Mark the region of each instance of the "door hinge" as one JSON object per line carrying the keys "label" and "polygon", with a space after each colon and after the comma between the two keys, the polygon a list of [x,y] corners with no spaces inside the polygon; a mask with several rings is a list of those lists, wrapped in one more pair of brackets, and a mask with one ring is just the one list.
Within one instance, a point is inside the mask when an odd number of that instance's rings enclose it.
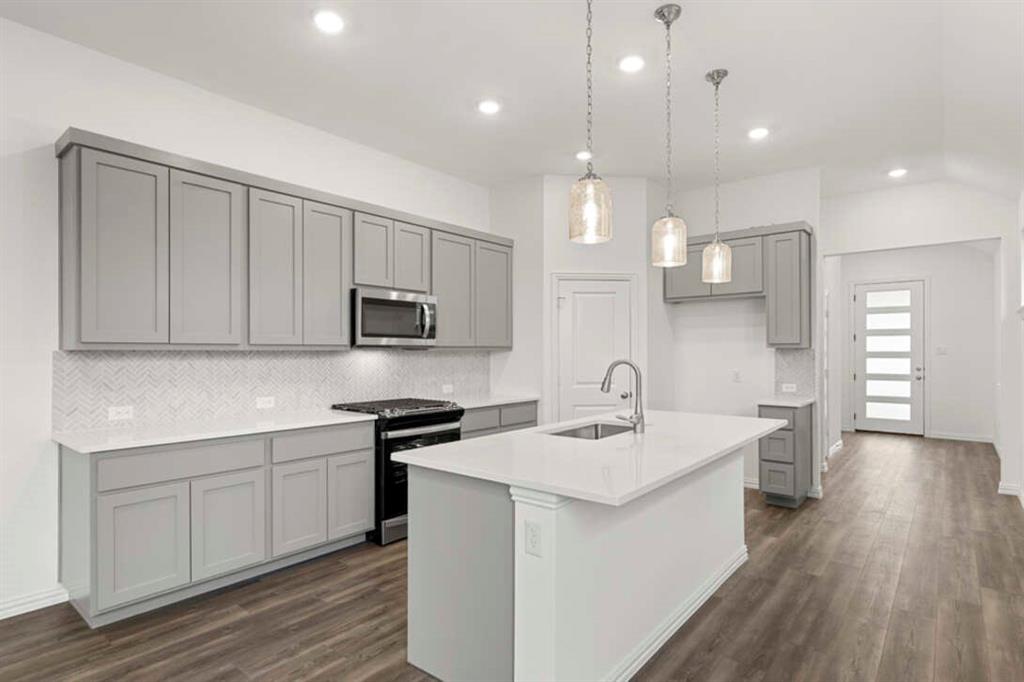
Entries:
{"label": "door hinge", "polygon": [[853,381],[856,381],[857,377],[857,375],[855,371],[853,374]]}
{"label": "door hinge", "polygon": [[857,413],[855,412],[853,416],[854,420],[855,422],[857,418]]}

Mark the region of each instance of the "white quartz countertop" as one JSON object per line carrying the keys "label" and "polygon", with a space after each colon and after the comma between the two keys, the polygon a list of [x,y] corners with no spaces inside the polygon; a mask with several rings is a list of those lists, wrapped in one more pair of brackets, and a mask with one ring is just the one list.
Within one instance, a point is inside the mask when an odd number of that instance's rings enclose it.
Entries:
{"label": "white quartz countertop", "polygon": [[530,394],[494,394],[489,396],[479,397],[468,397],[454,400],[457,404],[466,409],[473,409],[520,403],[529,402],[536,402],[540,400],[540,395]]}
{"label": "white quartz countertop", "polygon": [[777,394],[758,401],[758,405],[793,408],[799,408],[815,403],[815,397],[811,396],[791,394]]}
{"label": "white quartz countertop", "polygon": [[90,453],[169,444],[306,428],[375,421],[375,415],[324,409],[282,413],[254,416],[244,416],[205,421],[183,421],[123,428],[54,432],[51,437],[56,442],[80,453]]}
{"label": "white quartz countertop", "polygon": [[552,435],[551,432],[597,421],[622,424],[611,413],[479,438],[436,445],[393,455],[394,460],[417,466],[608,505],[621,506],[659,487],[689,474],[786,425],[785,420],[661,411],[647,412],[646,433],[637,435],[629,431],[599,440],[588,440]]}

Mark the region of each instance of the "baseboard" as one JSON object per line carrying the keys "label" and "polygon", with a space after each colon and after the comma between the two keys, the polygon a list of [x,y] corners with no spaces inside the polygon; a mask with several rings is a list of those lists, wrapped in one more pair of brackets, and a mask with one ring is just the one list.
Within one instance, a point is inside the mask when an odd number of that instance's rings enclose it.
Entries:
{"label": "baseboard", "polygon": [[998,494],[1019,496],[1022,491],[1020,484],[1010,483],[1000,481],[998,488]]}
{"label": "baseboard", "polygon": [[926,438],[974,442],[989,443],[993,443],[993,439],[991,435],[968,434],[936,431],[930,431],[925,434]]}
{"label": "baseboard", "polygon": [[62,587],[58,587],[0,602],[0,620],[68,601],[68,592]]}
{"label": "baseboard", "polygon": [[819,486],[812,486],[808,491],[807,496],[811,498],[817,499],[821,499],[823,496],[823,489]]}
{"label": "baseboard", "polygon": [[821,465],[821,469],[820,469],[822,473],[827,473],[829,469],[828,459],[827,457],[822,460]]}
{"label": "baseboard", "polygon": [[759,479],[756,477],[744,477],[744,488],[759,490]]}
{"label": "baseboard", "polygon": [[725,564],[722,568],[681,604],[677,608],[674,612],[643,640],[633,651],[629,653],[609,675],[606,679],[626,681],[635,675],[660,649],[668,640],[717,590],[735,571],[748,560],[747,546],[743,545]]}
{"label": "baseboard", "polygon": [[842,449],[844,444],[842,439],[840,439],[831,446],[830,446],[828,454],[829,458],[833,457],[839,454]]}

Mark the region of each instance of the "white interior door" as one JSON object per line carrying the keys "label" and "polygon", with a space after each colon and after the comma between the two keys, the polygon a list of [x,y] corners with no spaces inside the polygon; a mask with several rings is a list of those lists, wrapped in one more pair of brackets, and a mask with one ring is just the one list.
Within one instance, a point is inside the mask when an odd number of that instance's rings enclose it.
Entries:
{"label": "white interior door", "polygon": [[855,402],[854,429],[920,435],[924,433],[924,392],[925,388],[924,343],[924,287],[921,281],[855,285]]}
{"label": "white interior door", "polygon": [[632,379],[627,367],[617,369],[612,390],[606,394],[599,391],[607,366],[617,358],[633,358],[631,325],[632,321],[630,280],[577,280],[559,280],[556,300],[558,325],[558,421],[611,411],[629,405],[629,396],[623,399],[622,394],[632,392]]}

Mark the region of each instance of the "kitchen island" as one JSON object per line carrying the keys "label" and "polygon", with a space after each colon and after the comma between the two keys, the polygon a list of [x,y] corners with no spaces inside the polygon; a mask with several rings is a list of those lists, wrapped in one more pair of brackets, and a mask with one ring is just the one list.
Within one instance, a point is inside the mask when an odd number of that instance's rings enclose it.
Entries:
{"label": "kitchen island", "polygon": [[637,434],[612,415],[586,418],[396,454],[392,459],[409,465],[409,547],[408,662],[444,680],[574,680],[629,679],[748,557],[744,540],[742,447],[786,425],[783,420],[655,411],[648,413],[645,433]]}

